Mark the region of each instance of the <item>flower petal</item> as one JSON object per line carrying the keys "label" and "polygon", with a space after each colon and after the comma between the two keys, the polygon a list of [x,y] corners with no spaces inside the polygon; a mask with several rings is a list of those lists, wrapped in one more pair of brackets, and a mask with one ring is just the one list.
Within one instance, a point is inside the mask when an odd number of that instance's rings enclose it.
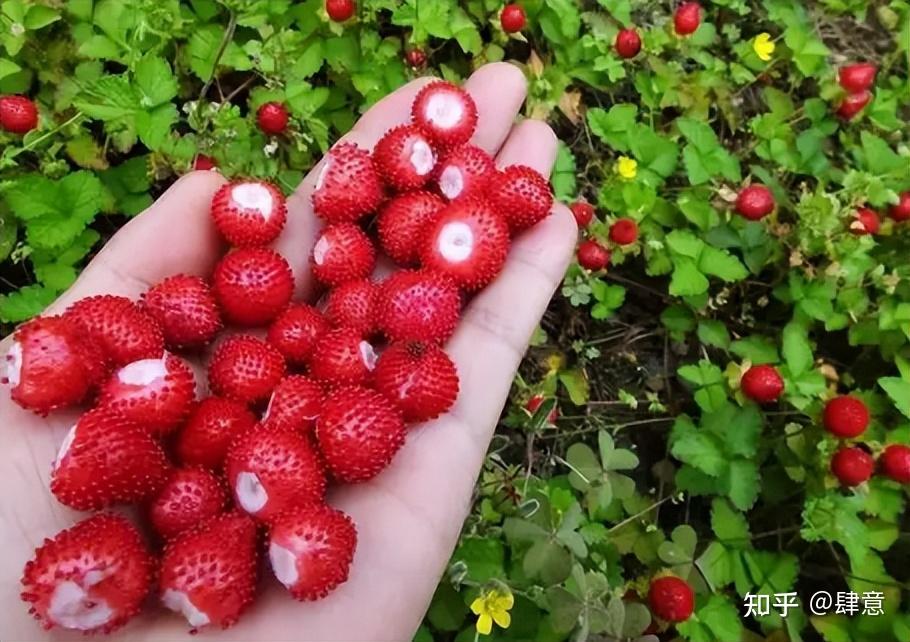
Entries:
{"label": "flower petal", "polygon": [[485,607],[485,600],[482,596],[477,598],[470,604],[470,609],[474,614],[479,615],[486,610]]}
{"label": "flower petal", "polygon": [[482,614],[478,619],[476,623],[476,628],[479,633],[486,635],[490,634],[492,627],[492,620],[491,616],[487,614]]}
{"label": "flower petal", "polygon": [[492,616],[497,625],[504,629],[508,628],[511,622],[510,614],[506,611],[502,610],[503,611],[498,610],[493,612]]}

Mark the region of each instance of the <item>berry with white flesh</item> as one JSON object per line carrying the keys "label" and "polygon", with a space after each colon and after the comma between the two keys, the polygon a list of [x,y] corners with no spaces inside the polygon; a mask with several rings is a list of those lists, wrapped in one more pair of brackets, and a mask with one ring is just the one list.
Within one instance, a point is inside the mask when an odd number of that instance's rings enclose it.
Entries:
{"label": "berry with white flesh", "polygon": [[900,194],[898,203],[891,206],[889,213],[892,219],[898,222],[901,222],[910,220],[910,191],[905,191]]}
{"label": "berry with white flesh", "polygon": [[235,437],[252,428],[257,421],[254,415],[243,403],[218,397],[207,397],[195,406],[185,424],[176,435],[175,452],[180,463],[186,466],[196,466],[214,470],[220,470],[230,443]]}
{"label": "berry with white flesh", "polygon": [[167,479],[169,468],[164,452],[147,430],[133,423],[118,413],[100,407],[83,414],[64,438],[53,466],[50,489],[61,503],[77,510],[95,510],[119,503],[130,503],[144,500],[157,492]]}
{"label": "berry with white flesh", "polygon": [[425,85],[416,96],[411,111],[413,121],[434,144],[441,148],[450,148],[467,142],[475,131],[478,116],[476,105],[472,97],[464,90],[451,83],[444,81],[436,81]]}
{"label": "berry with white flesh", "polygon": [[553,195],[549,184],[541,174],[532,168],[520,165],[510,165],[494,176],[487,190],[487,198],[495,210],[505,219],[513,233],[519,232],[536,224],[548,215],[553,203]]}
{"label": "berry with white flesh", "polygon": [[868,91],[857,92],[859,93],[848,94],[842,101],[836,111],[836,115],[843,120],[850,121],[860,113],[868,104],[872,99],[872,94]]}
{"label": "berry with white flesh", "polygon": [[279,351],[269,344],[255,337],[247,335],[236,335],[227,338],[217,346],[208,368],[208,376],[211,389],[214,394],[248,404],[267,399],[285,373],[285,362]]}
{"label": "berry with white flesh", "polygon": [[377,143],[373,152],[374,165],[387,186],[398,191],[408,191],[421,188],[430,178],[436,163],[435,153],[430,142],[422,132],[415,125],[402,125],[390,129]]}
{"label": "berry with white flesh", "polygon": [[225,239],[234,246],[249,246],[264,245],[270,243],[278,237],[286,223],[287,211],[285,197],[277,187],[270,183],[263,181],[246,180],[232,182],[224,185],[215,193],[211,205],[211,215],[216,227]]}
{"label": "berry with white flesh", "polygon": [[169,277],[158,283],[142,295],[142,309],[157,322],[161,328],[166,345],[170,348],[197,348],[207,345],[223,327],[214,295],[205,280],[199,277],[182,274]]}
{"label": "berry with white flesh", "polygon": [[26,96],[15,95],[0,96],[0,129],[16,134],[25,134],[38,127],[38,111],[34,102]]}
{"label": "berry with white flesh", "polygon": [[420,242],[428,225],[435,219],[445,206],[445,202],[438,196],[426,191],[413,191],[393,197],[384,204],[377,218],[378,236],[381,247],[392,260],[401,265],[409,265],[419,261]]}
{"label": "berry with white flesh", "polygon": [[864,433],[870,422],[870,415],[867,405],[860,399],[850,395],[843,395],[831,399],[826,403],[823,413],[823,424],[827,432],[838,438],[845,439],[855,438]]}
{"label": "berry with white flesh", "polygon": [[596,241],[589,239],[580,243],[576,251],[578,263],[587,270],[596,271],[602,270],[608,266],[611,258],[611,251]]}
{"label": "berry with white flesh", "polygon": [[375,265],[376,255],[374,247],[370,239],[355,223],[339,223],[325,228],[313,247],[311,264],[314,277],[326,286],[336,286],[349,281],[366,278],[371,274]]}
{"label": "berry with white flesh", "polygon": [[262,418],[262,422],[265,427],[289,429],[304,434],[312,432],[316,420],[319,414],[325,394],[322,386],[307,376],[299,375],[289,375],[280,381],[275,388],[269,401],[267,409]]}
{"label": "berry with white flesh", "polygon": [[741,390],[745,396],[760,404],[768,404],[778,400],[784,390],[784,382],[777,369],[770,365],[755,365],[748,369],[741,378]]}
{"label": "berry with white flesh", "polygon": [[867,235],[873,235],[878,233],[880,229],[880,219],[876,211],[866,207],[858,208],[855,214],[855,218],[850,222],[849,229],[851,233],[858,236]]}
{"label": "berry with white flesh", "polygon": [[275,577],[286,587],[294,598],[300,600],[316,600],[322,598],[347,580],[357,542],[357,530],[349,516],[327,505],[296,506],[279,516],[270,527],[268,549],[270,564]]}
{"label": "berry with white flesh", "polygon": [[203,469],[175,469],[170,477],[152,501],[149,508],[149,517],[154,530],[163,538],[170,539],[210,518],[223,512],[227,501],[227,493],[220,479],[211,472]]}
{"label": "berry with white flesh", "polygon": [[403,270],[393,274],[382,283],[378,308],[379,327],[390,341],[422,341],[442,343],[451,336],[457,324],[461,307],[461,299],[459,291],[452,279],[441,273],[428,270]]}
{"label": "berry with white flesh", "polygon": [[268,135],[280,135],[286,130],[289,120],[289,113],[287,108],[283,103],[273,101],[261,105],[257,111],[257,123],[261,131]]}
{"label": "berry with white flesh", "polygon": [[373,211],[378,207],[383,197],[382,183],[370,154],[353,143],[341,143],[332,148],[325,157],[318,174],[313,197],[314,212],[329,223],[352,222]]}
{"label": "berry with white flesh", "polygon": [[505,262],[510,244],[509,227],[505,220],[484,201],[475,199],[461,199],[448,205],[427,229],[421,254],[422,266],[446,274],[452,278],[457,285],[469,291],[479,290],[491,282],[500,272]]}
{"label": "berry with white flesh", "polygon": [[155,561],[138,531],[125,517],[111,514],[98,514],[87,518],[43,541],[32,559],[26,563],[21,580],[21,599],[29,605],[29,613],[47,629],[57,627],[89,633],[109,633],[121,627],[139,612],[154,580]]}
{"label": "berry with white flesh", "polygon": [[868,63],[854,63],[840,68],[838,74],[839,83],[843,89],[852,94],[863,92],[870,89],[874,83],[877,70],[876,64]]}
{"label": "berry with white flesh", "polygon": [[459,380],[456,367],[447,354],[438,345],[413,342],[392,344],[382,352],[373,374],[373,384],[376,390],[394,402],[406,423],[424,422],[437,417],[449,410],[457,398],[459,387]]}
{"label": "berry with white flesh", "polygon": [[835,476],[842,486],[849,487],[857,486],[869,480],[875,471],[875,462],[871,455],[861,448],[856,446],[840,448],[832,457],[830,465],[831,472]]}
{"label": "berry with white flesh", "polygon": [[162,357],[155,359],[145,359],[131,363],[117,370],[101,389],[98,405],[119,413],[136,424],[145,428],[156,437],[164,436],[175,430],[187,416],[195,399],[196,385],[193,371],[188,364],[176,356],[166,353]]}
{"label": "berry with white flesh", "polygon": [[380,289],[379,285],[367,278],[354,281],[349,281],[331,290],[327,296],[325,308],[325,318],[335,327],[346,327],[355,329],[363,336],[369,336],[375,332],[377,324],[377,311]]}
{"label": "berry with white flesh", "polygon": [[611,240],[621,246],[629,245],[635,243],[638,237],[638,226],[636,220],[629,218],[619,218],[610,226],[609,235]]}
{"label": "berry with white flesh", "polygon": [[436,168],[435,179],[440,192],[447,200],[452,201],[464,197],[484,195],[492,180],[496,175],[496,168],[492,157],[484,150],[476,145],[466,144],[455,148],[442,158]]}
{"label": "berry with white flesh", "polygon": [[742,189],[738,195],[735,204],[735,209],[738,214],[749,220],[756,221],[762,219],[773,211],[775,206],[775,200],[773,194],[766,186],[759,184],[753,184]]}
{"label": "berry with white flesh", "polygon": [[676,35],[685,36],[693,34],[698,28],[701,22],[702,6],[697,2],[683,2],[677,9],[674,15],[674,28]]}
{"label": "berry with white flesh", "polygon": [[321,312],[311,306],[301,303],[296,303],[291,305],[277,317],[268,330],[267,341],[279,350],[290,365],[301,366],[306,363],[317,341],[330,327]]}
{"label": "berry with white flesh", "polygon": [[635,57],[640,52],[642,44],[641,39],[637,31],[631,28],[619,30],[614,42],[614,46],[619,56],[626,59],[630,59]]}
{"label": "berry with white flesh", "polygon": [[669,622],[678,623],[686,620],[693,614],[695,599],[694,592],[691,586],[684,580],[675,576],[669,575],[652,580],[648,594],[648,600],[652,613],[658,617]]}
{"label": "berry with white flesh", "polygon": [[164,351],[164,338],[160,327],[154,319],[131,300],[125,297],[110,295],[101,295],[85,298],[71,305],[63,315],[66,320],[72,323],[84,334],[98,343],[113,366],[119,367],[141,359],[161,357]]}
{"label": "berry with white flesh", "polygon": [[257,569],[257,532],[255,522],[247,516],[239,513],[229,513],[209,519],[198,526],[182,533],[166,545],[161,561],[159,588],[161,601],[165,607],[184,616],[193,632],[208,625],[226,628],[235,623],[254,599]]}
{"label": "berry with white flesh", "polygon": [[225,471],[236,505],[256,519],[267,522],[282,512],[296,506],[323,502],[326,486],[326,478],[318,455],[308,438],[292,430],[260,426],[240,436],[232,443],[225,461]]}
{"label": "berry with white flesh", "polygon": [[883,474],[892,480],[901,484],[910,484],[910,447],[902,444],[891,444],[885,448],[880,456],[879,460]]}
{"label": "berry with white flesh", "polygon": [[338,328],[325,333],[318,341],[311,356],[309,374],[315,379],[328,385],[351,384],[358,384],[365,381],[375,366],[377,355],[372,345],[362,337],[358,331],[350,328]]}
{"label": "berry with white flesh", "polygon": [[372,478],[387,466],[394,455],[404,443],[406,431],[401,415],[392,402],[378,392],[363,387],[351,386],[337,389],[327,397],[316,425],[316,435],[319,447],[333,477],[339,482],[348,483],[362,482]]}
{"label": "berry with white flesh", "polygon": [[239,248],[229,253],[216,265],[213,276],[213,292],[226,321],[243,326],[258,326],[266,324],[274,319],[287,307],[293,293],[294,283],[290,266],[284,257],[271,249],[260,247]]}

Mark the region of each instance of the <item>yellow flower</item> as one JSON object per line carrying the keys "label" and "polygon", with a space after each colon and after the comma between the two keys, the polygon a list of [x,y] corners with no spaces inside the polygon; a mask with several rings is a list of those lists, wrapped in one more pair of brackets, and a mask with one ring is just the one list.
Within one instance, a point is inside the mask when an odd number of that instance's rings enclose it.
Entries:
{"label": "yellow flower", "polygon": [[508,628],[511,622],[511,618],[508,612],[514,604],[514,597],[507,587],[497,587],[485,591],[471,603],[470,608],[474,614],[479,616],[476,623],[478,633],[486,635],[491,633],[493,621],[503,629]]}
{"label": "yellow flower", "polygon": [[637,160],[625,156],[621,156],[616,163],[616,171],[624,180],[631,180],[635,178],[637,174]]}
{"label": "yellow flower", "polygon": [[763,61],[770,61],[775,50],[775,43],[772,41],[769,33],[763,32],[755,37],[753,41],[753,49],[758,57]]}

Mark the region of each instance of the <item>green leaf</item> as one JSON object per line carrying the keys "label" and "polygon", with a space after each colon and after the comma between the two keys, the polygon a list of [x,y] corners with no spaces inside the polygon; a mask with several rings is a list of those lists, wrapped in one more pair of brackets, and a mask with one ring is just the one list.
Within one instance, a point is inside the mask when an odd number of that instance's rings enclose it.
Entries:
{"label": "green leaf", "polygon": [[771,339],[757,335],[752,335],[732,342],[730,348],[732,352],[741,358],[749,360],[753,365],[762,364],[778,363],[780,359],[776,345]]}
{"label": "green leaf", "polygon": [[452,558],[452,562],[462,562],[466,568],[466,579],[479,584],[483,584],[494,578],[504,578],[506,574],[504,569],[505,559],[505,554],[502,542],[497,539],[469,536],[461,538]]}
{"label": "green leaf", "polygon": [[576,190],[576,168],[575,159],[570,147],[562,141],[559,141],[558,148],[558,152],[551,179],[551,183],[554,190],[554,197],[559,201],[569,201],[574,199]]}
{"label": "green leaf", "polygon": [[693,296],[702,294],[708,291],[709,285],[708,279],[701,273],[693,260],[684,258],[674,261],[674,267],[669,288],[669,294],[676,296]]}
{"label": "green leaf", "polygon": [[716,498],[712,501],[711,522],[712,530],[720,541],[726,546],[733,548],[751,548],[751,536],[748,523],[744,515],[734,509],[726,499]]}
{"label": "green leaf", "polygon": [[7,323],[18,323],[29,319],[41,313],[56,297],[56,290],[37,285],[29,285],[7,294],[0,295],[0,321]]}
{"label": "green leaf", "polygon": [[702,573],[711,588],[715,591],[719,590],[733,581],[733,569],[732,564],[734,553],[730,552],[720,542],[712,542],[694,563]]}
{"label": "green leaf", "polygon": [[784,327],[782,337],[782,349],[784,358],[792,376],[798,376],[812,368],[813,362],[813,356],[808,336],[808,329],[805,324],[796,321],[792,321]]}
{"label": "green leaf", "polygon": [[626,27],[631,24],[631,0],[598,0],[598,3],[602,6],[619,22]]}
{"label": "green leaf", "polygon": [[11,60],[0,57],[0,80],[12,75],[20,71],[21,67]]}
{"label": "green leaf", "polygon": [[171,100],[177,95],[178,89],[177,80],[172,72],[169,64],[162,58],[155,56],[147,55],[138,62],[135,69],[135,82],[141,94],[141,105],[146,108],[155,107]]}
{"label": "green leaf", "polygon": [[744,279],[748,274],[747,270],[738,259],[725,250],[718,249],[707,245],[705,245],[698,261],[698,268],[702,273],[720,278],[726,282],[734,282]]}
{"label": "green leaf", "polygon": [[673,427],[670,440],[671,446],[671,453],[678,459],[713,477],[717,477],[727,469],[727,462],[720,443],[711,435],[700,432],[687,416],[682,416],[677,419]]}
{"label": "green leaf", "polygon": [[430,623],[437,629],[443,631],[456,631],[460,629],[469,611],[459,593],[447,582],[441,582],[437,588],[426,615]]}
{"label": "green leaf", "polygon": [[760,476],[757,464],[751,460],[741,459],[736,459],[729,462],[725,476],[722,480],[728,490],[728,494],[736,507],[742,510],[749,510],[754,504],[758,496]]}
{"label": "green leaf", "polygon": [[607,145],[621,151],[627,151],[629,147],[629,134],[633,129],[637,117],[638,109],[636,105],[629,103],[613,105],[608,111],[598,107],[592,108],[587,112],[586,118],[591,131]]}
{"label": "green leaf", "polygon": [[60,19],[58,11],[48,6],[35,4],[30,6],[24,18],[23,24],[27,30],[38,30]]}
{"label": "green leaf", "polygon": [[628,470],[636,468],[639,463],[638,457],[631,451],[624,449],[616,449],[612,437],[608,432],[601,430],[598,434],[598,442],[602,468],[605,471]]}
{"label": "green leaf", "polygon": [[727,350],[730,345],[730,335],[726,327],[723,322],[715,320],[699,320],[697,333],[699,340],[704,344]]}
{"label": "green leaf", "polygon": [[178,119],[177,109],[175,105],[168,103],[149,111],[139,111],[135,117],[136,130],[140,139],[150,150],[157,151],[163,147],[170,133],[171,129]]}
{"label": "green leaf", "polygon": [[140,107],[140,99],[136,92],[125,75],[113,76],[109,75],[103,77],[83,90],[79,97],[74,101],[74,105],[89,117],[105,121],[117,121],[133,115]]}
{"label": "green leaf", "polygon": [[883,377],[878,379],[878,384],[892,400],[897,410],[901,412],[906,417],[910,418],[910,382],[896,377]]}
{"label": "green leaf", "polygon": [[583,406],[587,404],[589,397],[589,384],[583,370],[579,369],[561,371],[558,376],[560,382],[565,388],[573,404],[579,406]]}

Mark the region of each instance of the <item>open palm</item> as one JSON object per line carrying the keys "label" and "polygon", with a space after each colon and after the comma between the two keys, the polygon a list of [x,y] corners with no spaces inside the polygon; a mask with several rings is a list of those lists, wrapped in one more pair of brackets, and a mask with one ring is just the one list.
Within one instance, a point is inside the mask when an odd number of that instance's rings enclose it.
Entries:
{"label": "open palm", "polygon": [[[359,541],[349,580],[324,600],[313,603],[296,603],[272,577],[264,578],[258,599],[235,627],[216,634],[223,640],[409,640],[420,622],[455,543],[470,503],[472,488],[526,344],[564,272],[576,239],[574,219],[565,206],[556,204],[552,215],[516,239],[501,275],[466,306],[460,326],[445,348],[458,368],[461,384],[459,399],[449,413],[410,432],[407,442],[386,470],[369,482],[330,490],[328,502],[349,514],[358,526]],[[43,634],[19,599],[21,569],[41,541],[85,516],[58,504],[48,489],[51,466],[61,441],[79,413],[67,410],[42,419],[14,405],[4,390],[0,406],[0,640],[82,639],[78,633],[58,630]],[[47,310],[59,314],[72,302],[92,294],[111,293],[135,298],[163,277],[182,272],[207,276],[224,249],[208,216],[209,201],[224,179],[214,172],[196,172],[181,179],[151,207],[121,230],[84,271],[77,283]],[[464,86],[478,104],[479,122],[472,141],[495,156],[499,167],[520,162],[548,176],[556,155],[556,139],[547,125],[531,120],[513,124],[527,91],[521,71],[507,64],[490,64],[475,72]],[[312,171],[288,200],[288,224],[274,248],[287,258],[294,272],[297,299],[312,299],[315,289],[307,264],[320,225],[310,206],[316,173]],[[370,109],[344,138],[370,150],[387,129],[408,121],[411,101],[428,78],[405,85]],[[162,609],[149,609],[112,637],[133,640],[190,640],[184,620]],[[7,350],[10,338],[0,342],[0,354]]]}

